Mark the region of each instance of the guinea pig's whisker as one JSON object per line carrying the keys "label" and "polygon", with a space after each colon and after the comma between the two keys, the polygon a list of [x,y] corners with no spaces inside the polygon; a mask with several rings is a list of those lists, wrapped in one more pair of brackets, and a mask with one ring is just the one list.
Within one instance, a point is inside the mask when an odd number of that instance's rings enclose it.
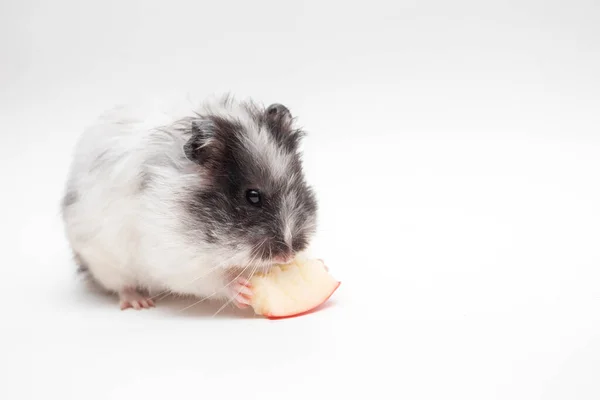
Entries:
{"label": "guinea pig's whisker", "polygon": [[[189,282],[184,285],[184,286],[188,286],[197,281],[207,276],[211,273],[215,271],[217,269],[221,267],[221,265],[218,265],[210,269],[203,274],[193,279]],[[165,290],[151,297],[151,299],[154,299],[159,296],[162,296],[158,299],[161,300],[171,294],[171,290]]]}
{"label": "guinea pig's whisker", "polygon": [[[216,270],[220,268],[221,268],[232,260],[235,256],[235,255],[227,259],[206,271],[201,275],[193,279],[189,282],[184,285],[184,286],[188,286],[197,281],[200,279],[204,278],[209,275]],[[151,297],[150,299],[154,299],[160,296],[162,296],[158,299],[160,300],[168,296],[171,292],[170,290],[165,290]]]}
{"label": "guinea pig's whisker", "polygon": [[159,296],[158,300],[161,300],[167,297],[173,293],[172,291],[167,289],[152,297],[149,299],[153,299],[152,300]]}
{"label": "guinea pig's whisker", "polygon": [[179,310],[179,312],[182,312],[199,304],[217,294],[219,292],[215,292],[210,295],[202,298],[201,298],[197,301]]}
{"label": "guinea pig's whisker", "polygon": [[[231,298],[226,302],[214,313],[212,317],[214,317],[217,315],[235,299],[235,297],[240,294],[240,293],[239,289],[235,296],[231,296]],[[249,262],[243,269],[239,276],[244,273],[251,264]],[[230,284],[238,278],[236,277],[228,284]]]}
{"label": "guinea pig's whisker", "polygon": [[[235,296],[233,296],[215,312],[212,317],[214,318],[215,317],[225,308],[234,300]],[[251,277],[256,271],[258,267],[258,264],[255,264],[250,274]],[[244,271],[252,264],[248,263],[246,267],[245,266]],[[240,291],[238,289],[237,295],[241,294],[240,293]]]}
{"label": "guinea pig's whisker", "polygon": [[[252,271],[251,269],[250,277],[254,275],[257,271],[259,264],[255,262],[259,256],[259,252],[258,251],[261,247],[265,243],[267,239],[264,239],[260,244],[255,247],[255,251],[250,254],[255,253],[250,260],[246,265],[240,275],[244,273],[248,268],[248,267],[253,266]],[[236,296],[240,294],[240,290],[239,289],[235,296],[233,296],[214,313],[212,317],[216,316],[233,301]],[[233,281],[234,281],[238,278],[236,277]]]}
{"label": "guinea pig's whisker", "polygon": [[[251,265],[255,262],[259,254],[258,253],[252,257],[250,261],[249,261],[239,274],[226,284],[223,288],[224,289],[228,287],[238,279],[247,269]],[[220,292],[216,291],[208,296],[204,297],[192,304],[180,310],[181,312],[194,306],[214,296]],[[266,238],[260,245],[256,246],[257,249],[265,243]],[[233,300],[233,296],[225,305],[226,306]],[[239,295],[239,290],[238,293]]]}

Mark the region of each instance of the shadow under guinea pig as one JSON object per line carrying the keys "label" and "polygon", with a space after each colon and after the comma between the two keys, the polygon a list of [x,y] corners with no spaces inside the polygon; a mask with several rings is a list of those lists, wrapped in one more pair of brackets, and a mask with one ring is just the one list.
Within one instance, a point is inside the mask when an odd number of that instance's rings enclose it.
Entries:
{"label": "shadow under guinea pig", "polygon": [[210,299],[203,300],[199,298],[191,296],[180,296],[158,293],[151,296],[156,306],[149,309],[137,310],[132,309],[120,310],[118,296],[115,294],[107,292],[96,285],[93,281],[85,280],[78,282],[74,290],[75,304],[84,304],[88,307],[100,307],[103,309],[110,308],[114,309],[115,313],[153,313],[160,312],[161,317],[177,317],[206,318],[245,319],[263,318],[254,313],[251,307],[244,309],[239,309],[232,303],[227,304],[223,301],[217,301]]}

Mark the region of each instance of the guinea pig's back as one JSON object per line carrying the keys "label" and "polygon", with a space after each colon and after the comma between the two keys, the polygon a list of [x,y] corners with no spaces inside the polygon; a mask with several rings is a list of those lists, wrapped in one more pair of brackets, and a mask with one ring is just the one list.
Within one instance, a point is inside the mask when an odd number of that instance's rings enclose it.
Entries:
{"label": "guinea pig's back", "polygon": [[103,114],[83,132],[76,144],[62,205],[62,212],[67,235],[75,253],[84,258],[98,276],[102,265],[114,268],[125,265],[139,244],[141,228],[140,221],[148,218],[143,214],[148,209],[146,184],[149,164],[154,154],[164,154],[174,150],[176,144],[168,140],[160,140],[164,135],[159,127],[171,125],[174,116],[143,104],[118,106]]}
{"label": "guinea pig's back", "polygon": [[112,190],[116,190],[129,192],[134,188],[136,179],[143,161],[144,144],[153,127],[159,123],[150,111],[142,109],[138,106],[127,105],[116,107],[102,114],[93,125],[89,126],[81,135],[76,145],[70,172],[69,185],[76,189],[92,190],[95,186],[102,184],[110,186]]}

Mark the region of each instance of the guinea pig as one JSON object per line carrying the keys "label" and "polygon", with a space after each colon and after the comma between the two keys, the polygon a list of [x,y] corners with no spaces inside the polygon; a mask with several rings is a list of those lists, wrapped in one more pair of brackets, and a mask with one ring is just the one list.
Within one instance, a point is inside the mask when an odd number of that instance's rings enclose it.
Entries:
{"label": "guinea pig", "polygon": [[317,202],[313,189],[306,183],[299,146],[305,134],[285,106],[277,104],[264,107],[253,101],[240,101],[227,96],[169,113],[164,108],[133,105],[117,107],[105,113],[90,127],[85,130],[77,142],[62,203],[62,213],[66,234],[79,269],[107,291],[118,294],[121,309],[154,307],[153,293],[169,293],[217,299],[244,308],[250,304],[252,293],[248,280],[252,274],[278,264],[289,263],[298,253],[306,250],[316,231]]}

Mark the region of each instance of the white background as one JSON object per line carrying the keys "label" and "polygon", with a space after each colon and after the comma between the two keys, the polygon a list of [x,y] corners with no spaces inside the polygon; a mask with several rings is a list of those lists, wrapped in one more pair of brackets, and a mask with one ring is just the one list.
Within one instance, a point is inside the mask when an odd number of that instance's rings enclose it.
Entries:
{"label": "white background", "polygon": [[[0,229],[3,257],[0,261],[0,399],[251,399],[343,399],[356,394],[362,399],[599,399],[600,389],[600,2],[590,1],[284,1],[33,1],[5,0],[0,3],[0,145],[1,164]],[[324,310],[302,318],[272,322],[228,309],[213,319],[214,304],[179,312],[188,302],[164,301],[151,311],[120,311],[115,299],[90,294],[76,279],[57,210],[75,138],[104,109],[131,97],[178,92],[202,96],[224,91],[287,105],[309,132],[305,145],[306,172],[321,198],[320,231],[314,248],[343,284]]]}

